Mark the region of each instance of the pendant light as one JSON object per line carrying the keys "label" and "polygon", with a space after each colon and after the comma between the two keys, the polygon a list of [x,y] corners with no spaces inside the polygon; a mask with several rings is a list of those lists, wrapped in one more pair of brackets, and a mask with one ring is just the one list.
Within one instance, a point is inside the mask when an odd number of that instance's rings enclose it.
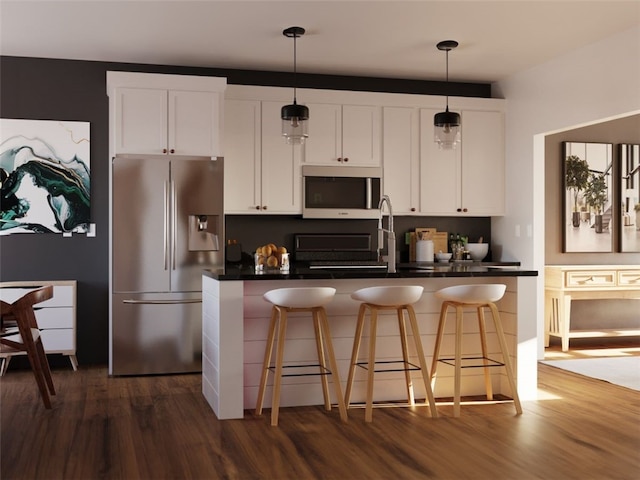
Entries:
{"label": "pendant light", "polygon": [[294,44],[294,95],[293,104],[283,106],[281,110],[282,128],[282,134],[288,144],[303,144],[305,139],[308,138],[308,128],[309,110],[307,106],[297,104],[296,97],[296,75],[297,71],[296,58],[296,39],[305,34],[305,28],[295,26],[287,28],[283,31],[283,35],[289,38],[293,38]]}
{"label": "pendant light", "polygon": [[[438,113],[434,116],[434,140],[438,145],[440,149],[454,149],[460,141],[460,114],[449,111],[448,100],[448,93],[447,91],[446,102],[446,111]],[[446,79],[447,85],[449,80],[448,69],[448,56],[449,52],[458,46],[458,42],[451,40],[442,41],[437,44],[438,49],[446,52]]]}

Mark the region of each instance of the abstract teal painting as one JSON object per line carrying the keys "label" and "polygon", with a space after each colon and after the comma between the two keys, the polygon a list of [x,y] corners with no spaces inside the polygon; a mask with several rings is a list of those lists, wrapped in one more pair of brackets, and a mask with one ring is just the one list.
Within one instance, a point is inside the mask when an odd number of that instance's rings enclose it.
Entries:
{"label": "abstract teal painting", "polygon": [[19,233],[85,233],[89,230],[90,212],[90,122],[39,120],[0,119],[0,235]]}

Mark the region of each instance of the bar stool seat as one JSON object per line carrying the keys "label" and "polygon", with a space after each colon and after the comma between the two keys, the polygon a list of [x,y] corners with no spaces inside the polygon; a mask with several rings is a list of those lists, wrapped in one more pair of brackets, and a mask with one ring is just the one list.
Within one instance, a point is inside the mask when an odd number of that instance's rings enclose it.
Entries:
{"label": "bar stool seat", "polygon": [[[320,375],[326,411],[331,410],[331,404],[328,385],[327,376],[331,375],[341,419],[344,423],[348,420],[345,403],[341,388],[337,366],[326,313],[324,306],[333,299],[336,289],[331,287],[302,287],[300,288],[284,288],[267,291],[262,297],[273,305],[272,309],[269,329],[255,413],[259,416],[262,412],[268,374],[271,370],[274,374],[273,393],[271,411],[271,426],[277,426],[278,418],[282,377],[289,376],[298,376],[294,374],[283,374],[283,368],[301,368],[318,367],[318,373],[308,373],[304,375]],[[288,314],[293,312],[311,312],[313,321],[318,359],[319,364],[311,365],[296,365],[284,366],[283,362]],[[276,335],[277,341],[275,365],[271,367],[271,358]],[[330,369],[327,367],[326,356],[328,356]]]}
{"label": "bar stool seat", "polygon": [[[432,418],[438,416],[431,387],[423,349],[414,309],[411,305],[419,300],[423,292],[423,286],[411,286],[396,285],[392,286],[379,286],[363,288],[352,293],[351,298],[361,302],[359,309],[345,397],[345,403],[349,409],[350,399],[356,367],[367,369],[367,389],[366,393],[365,422],[372,422],[374,373],[379,372],[404,371],[405,375],[408,401],[411,406],[415,405],[411,371],[420,369],[431,411]],[[377,316],[379,310],[395,310],[397,314],[403,358],[402,361],[392,361],[376,362],[375,357],[377,322]],[[358,362],[359,351],[367,310],[370,314],[369,319],[370,324],[369,335],[369,349],[367,362]],[[404,312],[407,311],[417,354],[419,366],[410,363],[407,346],[407,336]],[[402,369],[387,369],[376,370],[375,365],[384,364],[402,363]]]}
{"label": "bar stool seat", "polygon": [[[444,288],[434,293],[442,302],[431,371],[431,384],[435,391],[435,385],[438,362],[454,365],[454,417],[460,417],[460,401],[461,369],[479,367],[484,368],[486,396],[488,400],[493,400],[493,395],[489,367],[505,367],[506,373],[517,414],[521,414],[522,410],[501,320],[496,304],[504,295],[506,288],[505,284],[475,284],[471,285],[461,285]],[[482,356],[471,357],[463,355],[462,350],[463,324],[462,324],[464,308],[475,308],[477,312]],[[455,356],[451,358],[440,358],[440,349],[444,332],[445,324],[449,307],[455,308],[456,314],[455,341]],[[485,307],[491,311],[503,361],[497,361],[489,358],[487,353],[486,332],[484,312]],[[478,361],[463,366],[463,361]]]}

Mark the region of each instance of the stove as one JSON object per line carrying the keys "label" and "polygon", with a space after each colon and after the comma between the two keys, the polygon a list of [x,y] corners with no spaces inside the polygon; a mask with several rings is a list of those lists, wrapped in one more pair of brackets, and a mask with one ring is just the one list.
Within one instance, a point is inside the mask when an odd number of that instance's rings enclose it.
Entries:
{"label": "stove", "polygon": [[296,262],[307,262],[310,269],[358,269],[387,268],[387,264],[378,261],[376,251],[372,249],[372,236],[368,234],[295,234],[294,239],[294,256]]}

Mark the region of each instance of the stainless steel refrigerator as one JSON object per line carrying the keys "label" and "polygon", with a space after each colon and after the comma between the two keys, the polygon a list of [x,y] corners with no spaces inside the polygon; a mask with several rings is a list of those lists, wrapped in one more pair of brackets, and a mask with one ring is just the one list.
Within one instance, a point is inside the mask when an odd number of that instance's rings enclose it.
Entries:
{"label": "stainless steel refrigerator", "polygon": [[196,372],[201,371],[202,345],[202,314],[201,299],[202,273],[204,269],[222,267],[224,259],[223,158],[133,155],[118,155],[112,161],[112,250],[110,340],[109,374],[114,375],[139,375]]}

